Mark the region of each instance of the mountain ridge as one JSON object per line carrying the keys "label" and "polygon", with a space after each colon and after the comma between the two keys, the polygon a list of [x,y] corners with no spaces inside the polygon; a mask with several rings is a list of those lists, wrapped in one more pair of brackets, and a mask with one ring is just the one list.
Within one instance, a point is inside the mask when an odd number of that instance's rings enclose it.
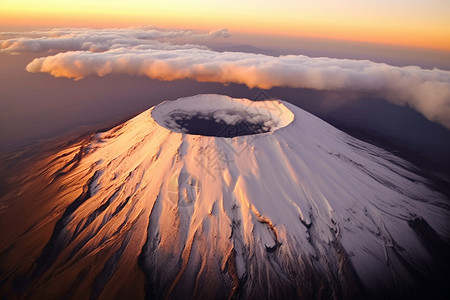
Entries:
{"label": "mountain ridge", "polygon": [[[133,289],[137,298],[158,298],[164,297],[221,298],[276,297],[293,298],[362,298],[368,294],[376,297],[413,297],[416,280],[439,269],[439,256],[430,252],[419,232],[434,232],[432,243],[448,246],[449,238],[448,224],[449,208],[447,200],[440,194],[429,189],[412,165],[379,148],[353,138],[295,106],[280,100],[254,102],[217,95],[201,95],[162,103],[110,130],[98,133],[42,162],[38,179],[31,174],[22,192],[42,197],[28,209],[34,223],[8,245],[0,245],[1,257],[14,257],[2,266],[2,288],[11,289],[20,282],[24,289],[23,297],[38,295],[108,298]],[[197,113],[213,121],[221,120],[232,127],[240,117],[267,126],[268,132],[232,137],[191,135],[177,121],[181,109],[185,119]],[[24,208],[11,200],[18,195],[8,194],[2,201],[10,212]]]}

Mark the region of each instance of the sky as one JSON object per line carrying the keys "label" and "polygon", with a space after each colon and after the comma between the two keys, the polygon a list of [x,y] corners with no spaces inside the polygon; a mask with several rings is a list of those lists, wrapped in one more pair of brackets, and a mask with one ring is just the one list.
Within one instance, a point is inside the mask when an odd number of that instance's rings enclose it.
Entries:
{"label": "sky", "polygon": [[[48,138],[87,126],[95,126],[110,118],[114,121],[133,115],[161,101],[204,92],[225,94],[235,97],[253,97],[257,90],[277,91],[288,100],[301,100],[303,109],[316,105],[319,114],[341,107],[349,107],[349,121],[357,120],[359,126],[368,120],[375,120],[369,129],[403,138],[410,131],[415,133],[407,139],[429,148],[429,138],[438,136],[427,133],[431,131],[442,134],[433,140],[438,145],[450,135],[450,23],[450,1],[352,1],[261,1],[225,2],[195,1],[70,1],[20,1],[0,0],[0,150],[30,143],[37,138]],[[420,124],[430,130],[420,135],[412,124]],[[380,108],[380,114],[374,114],[370,106],[373,100]],[[118,87],[126,80],[124,90],[113,90],[111,86]],[[364,106],[366,113],[357,112],[358,105]],[[394,111],[389,120],[385,120],[388,111]],[[401,115],[410,114],[415,121]],[[341,120],[343,110],[339,108]]]}
{"label": "sky", "polygon": [[266,0],[230,1],[213,1],[197,0],[185,1],[177,0],[155,1],[147,0],[143,1],[135,0],[126,1],[108,0],[89,1],[85,0],[69,0],[65,1],[47,0],[38,1],[30,0],[1,0],[0,5],[0,26],[41,26],[58,27],[62,26],[107,27],[118,27],[149,24],[161,27],[199,29],[209,30],[217,28],[226,28],[235,33],[260,33],[304,37],[312,37],[389,44],[444,50],[450,50],[450,1],[446,0],[380,0],[376,1],[360,0],[337,1],[333,0],[307,1],[292,0],[270,1]]}

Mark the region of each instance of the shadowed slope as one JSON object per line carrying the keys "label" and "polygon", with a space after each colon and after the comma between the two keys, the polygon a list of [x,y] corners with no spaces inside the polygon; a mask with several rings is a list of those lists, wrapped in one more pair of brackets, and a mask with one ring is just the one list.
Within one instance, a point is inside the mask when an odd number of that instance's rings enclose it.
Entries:
{"label": "shadowed slope", "polygon": [[[36,193],[39,203],[29,215],[35,216],[30,226],[11,239],[10,245],[2,245],[2,293],[15,293],[24,298],[34,297],[111,298],[128,294],[137,298],[176,298],[336,298],[364,298],[367,292],[374,297],[413,297],[423,287],[416,284],[431,274],[438,276],[443,252],[433,253],[427,243],[448,247],[449,234],[448,227],[449,207],[443,196],[428,189],[423,178],[415,174],[413,167],[383,150],[355,139],[296,107],[281,101],[254,102],[215,95],[202,95],[162,104],[107,132],[98,133],[84,142],[62,151],[39,166],[41,176],[29,180],[22,190],[35,191],[40,179],[50,184]],[[168,116],[181,108],[190,115],[199,111],[208,115],[213,111],[228,111],[233,105],[233,112],[244,111],[241,117],[253,120],[256,112],[267,119],[268,132],[231,138],[185,134]],[[218,115],[229,127],[238,124],[224,114]],[[11,201],[9,209],[11,213],[23,207]],[[14,198],[16,194],[9,194],[2,201]]]}

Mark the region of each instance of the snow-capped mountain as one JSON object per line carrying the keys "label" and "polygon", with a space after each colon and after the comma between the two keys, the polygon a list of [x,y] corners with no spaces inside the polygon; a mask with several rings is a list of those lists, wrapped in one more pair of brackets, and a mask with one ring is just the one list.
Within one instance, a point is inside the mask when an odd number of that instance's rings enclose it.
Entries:
{"label": "snow-capped mountain", "polygon": [[408,297],[420,295],[422,284],[429,288],[438,285],[447,263],[450,237],[448,199],[428,187],[425,179],[416,174],[412,165],[379,148],[351,137],[299,108],[280,100],[254,102],[217,95],[200,95],[161,103],[109,131],[98,133],[59,152],[34,166],[21,186],[1,199],[1,225],[20,223],[5,232],[9,242],[0,245],[1,261],[0,288],[24,298],[155,298],[298,298],[302,299]]}

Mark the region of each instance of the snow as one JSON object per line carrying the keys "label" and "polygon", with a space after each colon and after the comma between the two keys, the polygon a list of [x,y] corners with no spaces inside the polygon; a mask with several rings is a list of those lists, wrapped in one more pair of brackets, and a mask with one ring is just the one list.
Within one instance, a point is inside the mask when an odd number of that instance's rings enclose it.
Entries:
{"label": "snow", "polygon": [[[48,274],[67,268],[74,270],[103,251],[106,243],[121,244],[127,231],[128,240],[118,260],[139,261],[155,296],[202,295],[207,298],[216,296],[219,290],[231,295],[239,287],[241,296],[282,295],[292,290],[314,294],[312,282],[326,285],[330,294],[346,296],[341,286],[357,285],[358,279],[370,293],[391,293],[393,288],[407,287],[411,279],[404,261],[425,274],[433,258],[407,222],[416,216],[424,218],[443,240],[449,237],[447,200],[440,194],[429,189],[408,163],[379,148],[353,138],[314,116],[289,103],[279,100],[255,102],[218,95],[200,95],[163,103],[108,131],[96,134],[83,148],[83,156],[74,170],[56,183],[64,186],[88,184],[87,178],[92,178],[89,197],[64,218],[64,229],[54,233],[62,243],[57,258],[49,267]],[[222,120],[229,126],[236,124],[236,119],[245,118],[251,122],[263,121],[270,130],[265,133],[228,138],[186,134],[172,119],[173,112],[182,112],[190,116],[200,114]],[[112,272],[119,274],[127,268],[118,262]],[[84,260],[72,260],[73,252]],[[347,267],[355,273],[341,271]],[[199,284],[208,287],[199,291]]]}
{"label": "snow", "polygon": [[165,101],[153,109],[152,116],[159,125],[175,132],[184,133],[183,129],[176,122],[183,118],[189,119],[196,115],[200,118],[212,118],[217,122],[222,121],[226,124],[232,126],[244,119],[250,123],[261,123],[273,132],[291,123],[295,117],[280,101],[263,101],[253,102],[247,99],[233,99],[227,96],[215,95],[198,95],[192,97],[180,99],[179,101]]}

